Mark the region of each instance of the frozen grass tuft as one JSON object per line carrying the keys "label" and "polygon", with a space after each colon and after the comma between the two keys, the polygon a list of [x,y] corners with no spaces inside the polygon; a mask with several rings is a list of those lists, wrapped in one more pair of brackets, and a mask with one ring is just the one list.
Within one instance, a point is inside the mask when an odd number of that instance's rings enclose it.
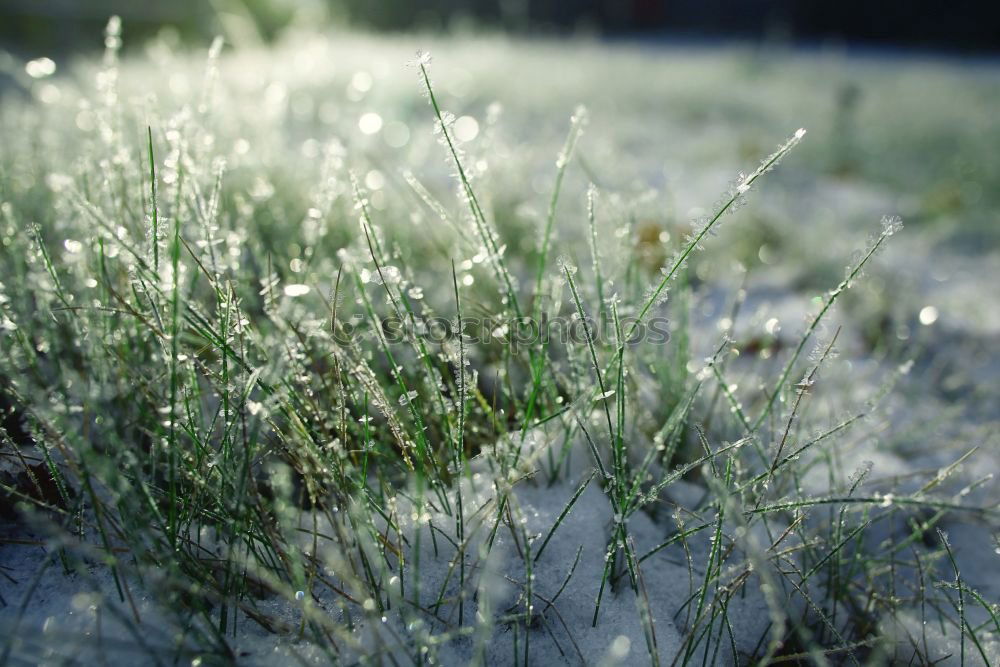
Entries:
{"label": "frozen grass tuft", "polygon": [[[801,331],[782,346],[779,320],[768,321],[764,343],[743,333],[745,288],[730,289],[709,327],[697,320],[714,277],[691,265],[704,248],[723,256],[728,243],[760,233],[739,209],[779,168],[795,172],[804,128],[788,138],[693,221],[652,228],[637,216],[651,201],[648,193],[619,188],[587,159],[585,126],[600,116],[578,108],[547,157],[507,142],[497,106],[473,125],[446,110],[458,97],[433,81],[430,55],[418,53],[396,107],[367,101],[372,75],[350,77],[344,98],[325,99],[295,76],[240,82],[219,40],[200,66],[152,50],[159,66],[120,60],[121,23],[111,21],[95,85],[65,80],[59,100],[48,106],[5,98],[0,165],[2,501],[9,516],[0,565],[15,573],[2,588],[3,661],[98,660],[435,664],[695,664],[996,662],[1000,634],[995,604],[970,585],[940,524],[948,516],[995,526],[997,510],[976,500],[993,478],[960,475],[975,447],[938,470],[873,480],[872,466],[845,468],[844,451],[873,436],[879,405],[903,371],[860,398],[824,381],[850,317],[831,327],[833,314],[902,225],[888,216],[828,290],[813,300]],[[74,617],[40,619],[34,602],[65,593]],[[786,249],[817,244],[802,221],[802,234],[781,240]],[[538,194],[516,175],[530,165]],[[302,118],[323,119],[304,140]]]}

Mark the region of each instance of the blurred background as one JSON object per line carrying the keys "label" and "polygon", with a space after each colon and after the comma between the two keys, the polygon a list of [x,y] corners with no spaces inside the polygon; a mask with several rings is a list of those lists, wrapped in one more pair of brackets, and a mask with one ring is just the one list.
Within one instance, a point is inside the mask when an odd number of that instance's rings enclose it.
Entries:
{"label": "blurred background", "polygon": [[437,32],[488,31],[522,34],[578,34],[653,39],[738,40],[819,45],[831,43],[875,47],[893,46],[981,54],[995,53],[1000,46],[999,3],[980,0],[953,0],[947,3],[906,0],[843,0],[836,2],[785,0],[182,0],[0,0],[0,46],[22,57],[99,49],[101,30],[109,15],[118,13],[128,27],[133,47],[144,38],[168,34],[183,42],[202,43],[221,33],[232,43],[256,40],[270,42],[295,25],[350,27],[374,31],[424,31]]}

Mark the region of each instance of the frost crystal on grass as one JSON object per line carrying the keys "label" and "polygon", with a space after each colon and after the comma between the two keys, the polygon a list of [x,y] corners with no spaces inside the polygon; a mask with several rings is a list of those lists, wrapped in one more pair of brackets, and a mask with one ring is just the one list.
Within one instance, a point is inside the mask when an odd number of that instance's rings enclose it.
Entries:
{"label": "frost crystal on grass", "polygon": [[903,226],[902,219],[898,216],[884,216],[882,219],[882,235],[886,237],[891,236],[902,230]]}
{"label": "frost crystal on grass", "polygon": [[423,50],[417,50],[415,55],[416,57],[414,64],[420,66],[426,67],[432,65],[432,58],[431,54],[427,51]]}
{"label": "frost crystal on grass", "polygon": [[456,119],[455,115],[451,112],[443,111],[440,120],[437,120],[433,131],[437,134],[442,135],[455,123]]}
{"label": "frost crystal on grass", "polygon": [[575,275],[577,271],[577,268],[568,255],[563,254],[556,259],[557,263],[563,271],[571,276]]}

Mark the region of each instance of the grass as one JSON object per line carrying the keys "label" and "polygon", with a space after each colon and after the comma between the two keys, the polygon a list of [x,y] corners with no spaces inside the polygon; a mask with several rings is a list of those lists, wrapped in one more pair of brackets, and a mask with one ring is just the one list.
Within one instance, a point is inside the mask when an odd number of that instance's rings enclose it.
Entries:
{"label": "grass", "polygon": [[[575,112],[561,150],[541,168],[498,138],[503,121],[458,124],[424,54],[410,66],[417,79],[400,99],[428,131],[397,152],[375,149],[364,126],[335,119],[322,138],[302,140],[283,125],[296,106],[321,113],[293,76],[265,86],[260,109],[243,119],[261,95],[227,87],[221,43],[213,44],[200,84],[171,106],[172,85],[125,88],[131,65],[119,62],[120,25],[111,23],[96,95],[66,85],[54,109],[6,99],[0,164],[2,363],[4,502],[11,515],[3,549],[33,549],[38,574],[16,584],[17,600],[4,599],[4,662],[73,658],[34,633],[31,612],[39,583],[61,570],[88,599],[87,614],[113,619],[120,634],[86,649],[108,657],[132,650],[146,662],[255,660],[278,645],[287,659],[406,664],[623,660],[655,664],[936,662],[956,644],[959,663],[989,662],[1000,640],[994,605],[969,585],[937,524],[953,515],[995,526],[996,508],[972,501],[989,476],[959,482],[966,458],[891,489],[843,468],[842,452],[865,434],[877,409],[824,383],[838,335],[823,328],[901,225],[889,216],[824,295],[787,351],[740,334],[741,293],[726,295],[728,319],[705,331],[690,315],[705,301],[702,252],[715,259],[757,234],[741,207],[753,191],[768,189],[773,168],[796,172],[801,129],[732,185],[693,225],[673,221],[648,240],[643,193],[617,187],[588,158],[584,111]],[[543,192],[524,195],[511,186],[514,171],[530,163]],[[805,233],[779,243],[816,254],[819,241]],[[540,199],[545,214],[519,213],[515,202]],[[549,337],[521,334],[540,324],[562,326]],[[362,76],[347,91],[354,96],[372,87]],[[846,416],[824,412],[830,404],[851,406]]]}

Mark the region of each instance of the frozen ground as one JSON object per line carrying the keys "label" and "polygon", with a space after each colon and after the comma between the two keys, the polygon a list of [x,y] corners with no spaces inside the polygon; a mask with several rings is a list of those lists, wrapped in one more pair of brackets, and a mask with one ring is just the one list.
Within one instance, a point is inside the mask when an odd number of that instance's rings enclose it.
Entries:
{"label": "frozen ground", "polygon": [[[992,604],[1000,600],[999,486],[990,476],[1000,468],[997,427],[1000,423],[1000,250],[998,246],[1000,69],[926,57],[897,59],[742,49],[659,49],[540,42],[515,44],[490,39],[432,44],[441,96],[465,123],[468,156],[508,225],[511,244],[532,247],[551,186],[551,167],[572,108],[583,102],[591,118],[568,181],[556,233],[565,247],[585,247],[583,191],[588,180],[601,187],[609,239],[630,220],[654,228],[653,241],[636,251],[656,253],[683,237],[688,220],[702,216],[737,173],[800,125],[810,130],[792,169],[779,170],[692,263],[690,339],[695,374],[726,332],[745,351],[726,368],[736,398],[754,392],[759,365],[793,347],[820,295],[841,280],[845,266],[884,214],[900,214],[906,223],[825,326],[828,336],[840,326],[837,357],[826,365],[812,390],[807,427],[817,432],[858,411],[871,413],[830,451],[806,454],[798,492],[819,496],[833,492],[829,469],[845,478],[872,462],[862,492],[872,496],[914,492],[973,449],[973,453],[943,479],[943,495],[987,512],[945,512],[935,523],[947,533],[964,582]],[[467,568],[477,582],[457,623],[453,521],[435,508],[417,511],[401,492],[402,537],[406,559],[423,565],[390,585],[418,587],[420,605],[407,606],[412,595],[385,593],[400,608],[349,616],[329,588],[318,587],[299,601],[291,590],[271,591],[252,607],[262,623],[240,614],[226,641],[235,659],[246,664],[325,663],[332,657],[307,638],[304,612],[355,628],[337,656],[346,663],[371,652],[386,663],[410,661],[403,637],[430,636],[428,662],[514,664],[530,649],[533,664],[642,664],[655,652],[668,665],[682,651],[711,546],[709,529],[659,551],[640,564],[643,595],[634,594],[623,569],[606,592],[596,628],[590,626],[615,516],[596,480],[588,485],[537,559],[523,556],[528,543],[534,554],[592,466],[582,438],[569,444],[570,466],[551,484],[546,477],[547,446],[560,451],[559,428],[533,430],[509,502],[510,526],[499,531],[489,558],[481,558],[503,479],[494,479],[490,459],[515,442],[505,438],[470,462],[475,473],[463,489],[471,536]],[[194,149],[226,155],[232,179],[259,203],[301,195],[317,178],[321,154],[331,139],[361,174],[375,210],[393,210],[384,200],[403,194],[405,181],[393,164],[399,154],[435,192],[447,192],[449,176],[407,60],[430,40],[347,37],[326,40],[307,36],[274,52],[242,51],[219,61],[217,92],[201,113],[215,115],[210,143]],[[3,657],[14,664],[210,662],[227,658],[198,651],[204,639],[179,635],[180,613],[156,602],[157,577],[125,575],[130,601],[123,603],[97,551],[67,575],[43,529],[9,521],[0,544],[0,616]],[[96,144],[101,122],[75,92],[92,86],[92,71],[82,65],[62,78],[23,82],[38,107],[27,107],[10,92],[0,111],[4,124],[25,123],[40,130],[9,139],[32,143],[48,185],[57,191],[72,170],[65,143],[81,132]],[[747,530],[727,516],[739,563],[765,564],[729,603],[728,627],[713,626],[720,640],[689,660],[726,665],[760,653],[775,617],[760,584],[778,580],[775,561],[752,560],[786,527]],[[121,69],[122,96],[146,111],[149,124],[183,126],[172,99],[197,97],[202,73],[194,60],[160,44]],[[921,656],[947,664],[982,662],[971,646],[960,647],[954,626],[921,622],[922,606],[903,577],[894,625],[879,631],[898,638],[895,651],[880,658],[907,662],[919,637]],[[627,519],[634,552],[642,555],[686,525],[717,520],[698,474],[665,490],[664,503]],[[967,601],[966,612],[993,664],[1000,660],[1000,642],[986,610]],[[868,532],[871,544],[901,539],[905,508]],[[423,230],[399,232],[430,244],[443,237],[440,221],[423,219]],[[524,632],[525,589],[535,596],[529,633]],[[324,571],[333,586],[350,588],[331,561]],[[721,588],[746,574],[735,566],[720,576]],[[303,224],[289,239],[325,233]],[[735,324],[728,320],[734,298],[744,298]],[[415,268],[440,280],[446,266]],[[811,613],[781,589],[794,613]],[[320,292],[329,291],[333,272],[318,279]],[[61,113],[74,123],[45,125]],[[31,178],[8,163],[13,178]],[[929,554],[941,544],[915,544]],[[153,72],[171,72],[147,86]],[[434,608],[440,592],[450,603]],[[781,547],[799,544],[794,534]]]}

